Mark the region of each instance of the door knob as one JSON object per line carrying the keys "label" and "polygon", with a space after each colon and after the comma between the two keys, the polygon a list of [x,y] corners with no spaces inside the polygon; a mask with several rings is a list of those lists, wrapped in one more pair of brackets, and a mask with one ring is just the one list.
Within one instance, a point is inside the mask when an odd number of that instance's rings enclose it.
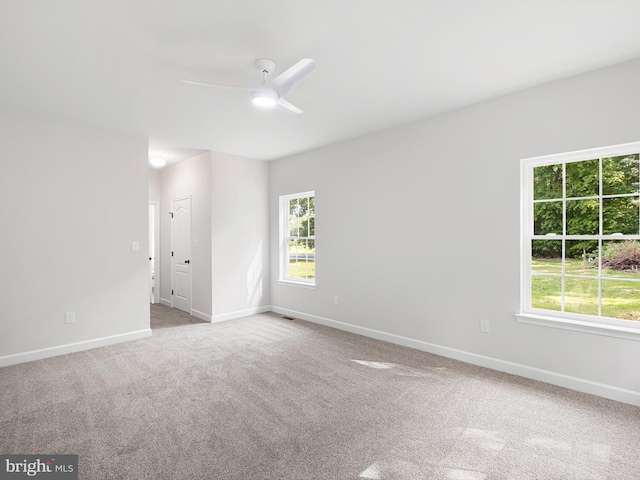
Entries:
{"label": "door knob", "polygon": [[183,263],[188,264],[190,264],[190,262],[191,261],[187,260]]}

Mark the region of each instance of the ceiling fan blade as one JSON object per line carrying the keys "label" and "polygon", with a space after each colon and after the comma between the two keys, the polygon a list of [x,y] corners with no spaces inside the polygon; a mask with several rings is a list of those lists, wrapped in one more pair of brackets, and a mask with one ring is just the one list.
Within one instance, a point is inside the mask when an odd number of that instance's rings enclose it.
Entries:
{"label": "ceiling fan blade", "polygon": [[281,98],[283,96],[294,87],[309,73],[315,68],[316,62],[311,59],[302,59],[291,67],[266,84],[268,86],[275,89]]}
{"label": "ceiling fan blade", "polygon": [[250,91],[255,88],[255,86],[251,86],[228,84],[207,82],[187,79],[181,79],[185,83],[202,86],[211,87],[223,88]]}
{"label": "ceiling fan blade", "polygon": [[300,114],[304,112],[299,108],[287,101],[283,98],[279,98],[276,104],[276,107],[280,110],[285,111],[289,113],[296,114]]}

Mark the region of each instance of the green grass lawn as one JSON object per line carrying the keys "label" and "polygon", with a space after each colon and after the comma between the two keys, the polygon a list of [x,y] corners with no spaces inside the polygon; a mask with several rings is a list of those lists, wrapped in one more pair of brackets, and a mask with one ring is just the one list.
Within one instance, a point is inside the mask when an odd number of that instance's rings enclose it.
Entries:
{"label": "green grass lawn", "polygon": [[289,264],[289,276],[293,278],[299,277],[304,278],[315,278],[315,261],[311,260],[312,261],[298,260],[292,260]]}
{"label": "green grass lawn", "polygon": [[[640,320],[640,283],[625,281],[625,279],[640,279],[640,273],[603,270],[602,291],[602,315],[607,317],[620,318],[631,320]],[[579,259],[568,259],[565,264],[565,270],[566,274],[583,276],[583,278],[565,278],[565,311],[569,312],[596,315],[598,314],[598,282],[597,277],[598,273],[597,264],[586,262]],[[561,310],[562,286],[561,277],[536,275],[540,273],[562,274],[562,263],[560,259],[532,259],[532,307],[553,310]]]}
{"label": "green grass lawn", "polygon": [[297,245],[290,245],[289,248],[289,253],[294,254],[306,254],[315,253],[315,246],[311,247],[307,245],[303,244],[299,244]]}
{"label": "green grass lawn", "polygon": [[[315,278],[315,260],[311,260],[291,259],[289,265],[289,276],[293,278]],[[303,243],[297,244],[292,241],[289,247],[289,254],[315,254],[315,246],[311,247]]]}

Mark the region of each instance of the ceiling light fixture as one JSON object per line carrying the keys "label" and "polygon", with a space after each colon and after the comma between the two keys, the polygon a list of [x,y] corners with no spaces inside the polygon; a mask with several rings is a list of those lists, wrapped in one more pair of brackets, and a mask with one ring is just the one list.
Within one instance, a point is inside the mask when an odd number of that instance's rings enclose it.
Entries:
{"label": "ceiling light fixture", "polygon": [[277,92],[273,89],[268,87],[262,87],[258,89],[251,92],[252,102],[256,105],[262,107],[274,107],[278,100],[278,96]]}
{"label": "ceiling light fixture", "polygon": [[154,156],[149,158],[149,163],[153,166],[157,168],[161,168],[165,166],[167,161],[163,158],[159,156]]}

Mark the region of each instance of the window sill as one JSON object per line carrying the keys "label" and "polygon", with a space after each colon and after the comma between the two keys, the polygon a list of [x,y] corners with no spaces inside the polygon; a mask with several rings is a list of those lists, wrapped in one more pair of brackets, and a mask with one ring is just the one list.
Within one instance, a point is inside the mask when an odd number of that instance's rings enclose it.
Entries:
{"label": "window sill", "polygon": [[585,333],[640,341],[640,322],[638,328],[614,325],[600,324],[577,320],[540,315],[529,313],[516,313],[516,318],[519,322],[580,332]]}
{"label": "window sill", "polygon": [[298,282],[290,280],[284,280],[280,279],[276,282],[281,285],[297,287],[309,289],[314,289],[316,288],[316,284],[306,283],[302,282]]}

